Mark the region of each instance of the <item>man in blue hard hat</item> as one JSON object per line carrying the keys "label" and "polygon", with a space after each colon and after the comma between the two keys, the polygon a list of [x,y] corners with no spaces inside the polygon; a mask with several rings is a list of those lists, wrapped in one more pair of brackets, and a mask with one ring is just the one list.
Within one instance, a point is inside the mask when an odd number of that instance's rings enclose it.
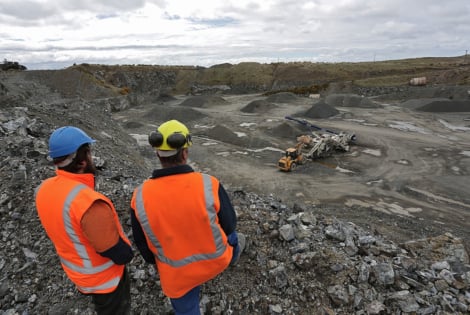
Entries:
{"label": "man in blue hard hat", "polygon": [[130,242],[123,230],[113,204],[111,200],[95,190],[95,166],[92,159],[91,146],[95,141],[80,129],[72,126],[65,126],[55,130],[49,138],[49,154],[56,168],[56,175],[43,181],[36,191],[36,207],[41,222],[48,236],[52,242],[60,259],[62,267],[68,277],[82,294],[91,295],[97,314],[102,315],[130,314],[130,282],[126,266],[133,258],[133,254]]}

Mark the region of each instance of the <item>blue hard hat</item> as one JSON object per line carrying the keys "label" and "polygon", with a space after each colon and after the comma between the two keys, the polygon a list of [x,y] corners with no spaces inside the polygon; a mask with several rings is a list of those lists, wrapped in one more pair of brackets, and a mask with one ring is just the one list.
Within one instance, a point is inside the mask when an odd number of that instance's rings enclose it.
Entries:
{"label": "blue hard hat", "polygon": [[65,126],[57,129],[53,132],[49,139],[49,156],[54,159],[59,157],[66,156],[73,153],[77,151],[80,146],[87,143],[93,143],[97,141],[88,136],[85,132],[80,129],[76,127],[70,126]]}

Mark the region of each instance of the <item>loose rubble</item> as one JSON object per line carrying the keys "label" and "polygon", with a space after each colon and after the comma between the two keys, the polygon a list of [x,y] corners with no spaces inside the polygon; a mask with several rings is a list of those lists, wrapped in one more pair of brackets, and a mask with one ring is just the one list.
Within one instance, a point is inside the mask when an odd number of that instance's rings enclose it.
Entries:
{"label": "loose rubble", "polygon": [[[239,217],[238,230],[247,235],[247,247],[238,264],[203,286],[201,300],[201,310],[206,314],[468,314],[470,310],[470,272],[469,257],[463,240],[448,233],[434,237],[395,243],[383,236],[363,229],[352,222],[345,222],[319,213],[315,207],[296,204],[288,205],[267,192],[265,196],[256,195],[241,188],[228,191]],[[94,314],[90,300],[79,293],[63,273],[53,247],[40,225],[34,206],[34,190],[41,181],[54,173],[47,155],[47,139],[51,131],[59,125],[73,123],[87,130],[98,141],[94,151],[99,170],[97,189],[110,197],[115,204],[126,232],[131,236],[128,210],[132,189],[149,175],[149,168],[140,157],[135,141],[111,120],[108,110],[91,101],[82,106],[38,104],[28,97],[15,98],[8,95],[8,101],[0,110],[1,168],[0,219],[1,242],[0,251],[0,315],[27,314]],[[160,290],[157,274],[152,266],[146,264],[135,250],[136,255],[130,265],[132,304],[135,314],[171,314],[171,306]],[[97,125],[103,126],[100,132],[95,129]],[[89,115],[80,115],[84,109]]]}

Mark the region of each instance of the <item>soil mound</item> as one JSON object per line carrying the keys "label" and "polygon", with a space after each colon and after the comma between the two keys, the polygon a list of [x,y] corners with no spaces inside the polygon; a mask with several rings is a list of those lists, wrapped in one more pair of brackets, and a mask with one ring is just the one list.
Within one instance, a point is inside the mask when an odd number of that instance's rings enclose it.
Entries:
{"label": "soil mound", "polygon": [[419,99],[410,99],[405,101],[398,104],[401,108],[402,107],[415,110],[416,109],[424,106],[436,101],[446,101],[449,99],[443,98],[421,98]]}
{"label": "soil mound", "polygon": [[354,94],[331,94],[326,97],[325,102],[330,105],[336,107],[349,107],[370,108],[378,108],[381,106],[368,98],[364,97]]}
{"label": "soil mound", "polygon": [[260,148],[267,147],[273,145],[268,141],[262,139],[254,137],[250,137],[249,135],[240,135],[234,132],[226,127],[220,125],[216,125],[216,126],[212,128],[205,131],[204,135],[208,137],[222,142],[244,147],[251,148]]}
{"label": "soil mound", "polygon": [[124,128],[129,129],[136,129],[144,126],[145,125],[139,122],[132,121],[128,121],[123,124],[123,126]]}
{"label": "soil mound", "polygon": [[158,98],[157,100],[163,102],[168,102],[177,100],[176,97],[175,97],[171,95],[165,94],[161,94]]}
{"label": "soil mound", "polygon": [[219,96],[201,95],[197,95],[199,96],[194,96],[186,99],[179,105],[184,106],[191,107],[206,108],[218,105],[224,105],[228,103],[225,99]]}
{"label": "soil mound", "polygon": [[242,112],[249,113],[265,113],[277,107],[277,106],[265,100],[256,100],[251,102],[241,109]]}
{"label": "soil mound", "polygon": [[156,106],[146,113],[142,118],[147,121],[149,120],[153,122],[160,121],[164,121],[172,119],[176,119],[180,121],[185,122],[196,120],[207,117],[208,116],[196,110],[191,108],[175,107]]}
{"label": "soil mound", "polygon": [[266,101],[270,102],[279,103],[289,103],[298,100],[298,98],[294,93],[288,92],[281,92],[268,96],[270,97],[267,97]]}
{"label": "soil mound", "polygon": [[328,105],[324,100],[320,100],[320,101],[316,103],[302,115],[306,116],[304,117],[315,118],[328,118],[336,115],[340,113],[337,109],[332,106]]}
{"label": "soil mound", "polygon": [[267,133],[275,137],[277,137],[289,139],[294,139],[298,136],[305,133],[307,130],[299,128],[300,127],[295,126],[295,127],[290,124],[286,122],[284,122],[279,125],[267,131]]}
{"label": "soil mound", "polygon": [[470,101],[463,101],[443,100],[438,100],[417,108],[415,109],[419,111],[430,112],[470,112]]}

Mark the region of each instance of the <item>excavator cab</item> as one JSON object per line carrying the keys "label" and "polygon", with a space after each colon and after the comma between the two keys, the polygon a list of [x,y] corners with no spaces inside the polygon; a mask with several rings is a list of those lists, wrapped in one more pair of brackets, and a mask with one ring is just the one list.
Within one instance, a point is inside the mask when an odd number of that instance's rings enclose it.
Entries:
{"label": "excavator cab", "polygon": [[293,148],[288,148],[287,150],[286,148],[285,154],[286,158],[291,158],[289,159],[295,160],[298,156],[299,155],[297,149]]}

